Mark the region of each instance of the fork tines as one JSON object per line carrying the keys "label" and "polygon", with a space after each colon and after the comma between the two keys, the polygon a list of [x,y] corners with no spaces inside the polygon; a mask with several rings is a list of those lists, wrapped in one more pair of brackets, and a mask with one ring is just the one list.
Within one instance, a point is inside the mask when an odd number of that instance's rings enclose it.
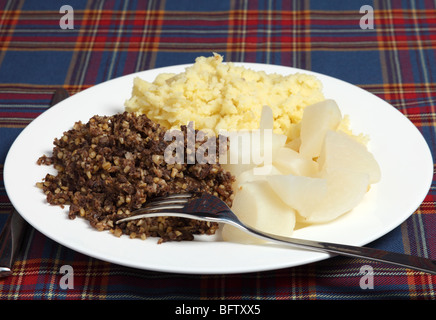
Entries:
{"label": "fork tines", "polygon": [[182,194],[172,194],[167,196],[159,197],[155,198],[149,202],[143,207],[132,212],[132,216],[121,219],[116,222],[116,224],[127,221],[139,219],[147,216],[147,214],[158,213],[164,213],[169,211],[167,210],[179,210],[184,208],[187,203],[191,200],[193,195],[188,193]]}
{"label": "fork tines", "polygon": [[147,210],[155,208],[162,209],[180,209],[191,199],[192,195],[193,194],[186,193],[184,194],[172,194],[167,196],[161,197],[156,198],[152,200],[142,208],[140,209],[142,212],[142,209]]}
{"label": "fork tines", "polygon": [[157,210],[161,211],[171,209],[181,209],[191,200],[192,194],[172,194],[167,196],[159,197],[153,199],[149,202],[145,204],[142,208],[134,211],[133,213],[143,213]]}

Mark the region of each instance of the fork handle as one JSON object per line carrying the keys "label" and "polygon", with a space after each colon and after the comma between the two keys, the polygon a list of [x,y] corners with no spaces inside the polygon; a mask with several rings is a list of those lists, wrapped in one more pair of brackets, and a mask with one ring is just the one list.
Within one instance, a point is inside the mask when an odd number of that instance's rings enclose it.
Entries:
{"label": "fork handle", "polygon": [[0,278],[8,276],[12,273],[12,268],[21,245],[27,224],[21,216],[13,209],[9,215],[4,227],[0,235]]}
{"label": "fork handle", "polygon": [[340,244],[293,238],[269,234],[247,226],[240,226],[234,225],[256,235],[261,238],[279,243],[312,250],[340,255],[362,258],[374,261],[387,263],[404,267],[436,275],[436,261],[426,258],[399,253],[391,252],[378,249]]}

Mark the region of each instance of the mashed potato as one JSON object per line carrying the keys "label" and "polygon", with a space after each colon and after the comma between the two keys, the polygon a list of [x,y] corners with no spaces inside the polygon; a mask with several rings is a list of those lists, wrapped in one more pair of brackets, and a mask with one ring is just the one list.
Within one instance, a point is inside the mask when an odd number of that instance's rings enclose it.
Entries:
{"label": "mashed potato", "polygon": [[321,82],[313,76],[299,73],[286,76],[256,71],[230,63],[223,63],[223,57],[215,53],[212,57],[198,57],[193,65],[185,69],[184,73],[176,74],[161,74],[151,83],[138,78],[135,79],[131,98],[125,103],[126,111],[141,113],[169,129],[178,128],[182,125],[186,125],[190,121],[194,121],[195,129],[207,129],[212,130],[217,134],[222,130],[258,129],[262,106],[267,105],[272,108],[274,117],[274,128],[276,133],[285,134],[291,139],[298,135],[296,128],[302,117],[304,108],[311,104],[324,100]]}

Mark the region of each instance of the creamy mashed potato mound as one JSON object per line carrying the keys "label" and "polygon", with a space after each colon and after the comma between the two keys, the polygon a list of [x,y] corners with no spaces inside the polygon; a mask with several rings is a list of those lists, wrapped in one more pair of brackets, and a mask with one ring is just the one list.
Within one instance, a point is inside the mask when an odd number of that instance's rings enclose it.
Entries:
{"label": "creamy mashed potato mound", "polygon": [[160,73],[152,83],[139,78],[135,78],[131,98],[125,102],[126,111],[135,112],[143,114],[169,129],[178,128],[182,125],[186,125],[190,121],[194,121],[195,129],[207,129],[212,130],[217,134],[222,130],[231,131],[245,129],[258,129],[262,106],[269,105],[273,111],[275,132],[286,135],[291,139],[298,135],[297,127],[302,117],[304,108],[309,105],[324,100],[321,82],[315,77],[311,75],[298,73],[285,76],[278,74],[268,74],[262,71],[256,71],[231,63],[224,63],[221,55],[215,54],[210,57],[198,57],[193,65],[187,68],[180,74]]}

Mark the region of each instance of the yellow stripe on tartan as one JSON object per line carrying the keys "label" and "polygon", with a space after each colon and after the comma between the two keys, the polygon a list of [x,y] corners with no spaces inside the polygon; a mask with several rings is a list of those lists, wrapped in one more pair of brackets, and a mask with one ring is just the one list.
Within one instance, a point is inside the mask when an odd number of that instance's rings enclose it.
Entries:
{"label": "yellow stripe on tartan", "polygon": [[[159,10],[152,9],[147,13],[146,11],[147,23],[147,30],[141,30],[146,38],[144,50],[145,55],[144,56],[143,61],[137,61],[142,64],[137,64],[137,71],[152,68],[156,65],[157,53],[161,51],[160,46],[160,39],[162,31],[163,22],[164,22],[166,13],[163,9],[165,8],[165,1],[159,1],[156,3],[151,1],[150,5],[158,6]],[[147,54],[149,54],[151,58],[146,59]],[[130,46],[130,51],[134,51]],[[141,43],[140,47],[143,47],[143,44]],[[155,41],[156,38],[159,41]],[[155,12],[157,14],[152,14]],[[142,68],[138,68],[140,66]]]}
{"label": "yellow stripe on tartan", "polygon": [[[15,28],[19,19],[20,9],[8,10],[0,11],[0,37],[2,40],[0,43],[0,66],[5,56],[10,44],[13,37]],[[12,4],[18,4],[21,6],[25,3],[22,1],[10,1],[6,3],[8,6]],[[6,26],[5,20],[12,21]]]}
{"label": "yellow stripe on tartan", "polygon": [[[433,39],[420,35],[430,32],[432,27],[426,10],[379,9],[376,1],[374,13],[376,27],[374,36],[379,41],[362,41],[350,39],[346,41],[314,41],[312,34],[320,30],[326,32],[325,26],[317,26],[316,21],[328,21],[349,20],[350,24],[340,29],[331,27],[328,32],[340,32],[351,36],[357,32],[362,33],[352,22],[358,22],[362,15],[357,11],[311,11],[307,9],[299,10],[261,10],[233,9],[228,11],[210,12],[193,12],[189,11],[167,12],[161,9],[116,11],[90,8],[75,11],[76,30],[62,31],[79,41],[34,42],[31,36],[29,41],[24,41],[7,43],[12,50],[23,51],[31,49],[37,51],[79,51],[83,52],[112,50],[119,51],[140,51],[144,49],[143,41],[135,46],[127,39],[136,33],[142,33],[144,29],[134,28],[117,29],[106,25],[105,20],[122,20],[129,23],[143,19],[149,22],[148,29],[153,25],[157,25],[156,41],[147,41],[151,47],[146,50],[154,53],[158,50],[168,52],[189,52],[193,49],[182,50],[187,46],[185,40],[178,43],[167,43],[159,37],[163,21],[175,22],[179,21],[186,22],[189,17],[193,17],[207,25],[209,21],[229,21],[229,41],[216,45],[214,50],[223,50],[229,45],[228,51],[240,51],[243,58],[244,46],[244,39],[248,32],[246,23],[253,19],[270,22],[279,18],[283,21],[313,21],[312,25],[304,23],[305,27],[300,30],[296,27],[290,26],[281,28],[280,33],[287,32],[291,35],[300,35],[308,40],[301,44],[307,43],[307,47],[292,46],[280,41],[276,43],[266,41],[248,49],[252,52],[258,49],[274,52],[293,50],[303,51],[318,50],[332,51],[339,50],[348,51],[355,50],[364,51],[381,49],[387,51],[401,49],[433,49]],[[45,21],[58,20],[60,16],[58,12],[52,11],[31,11],[3,11],[4,14],[16,14],[23,20],[34,20],[38,23],[38,18]],[[96,41],[95,35],[97,31],[101,34],[115,32],[119,34],[116,41]],[[395,19],[411,19],[416,23],[404,30],[395,28]],[[275,32],[270,27],[264,30],[252,29],[256,34],[263,33],[267,37]],[[214,43],[202,42],[194,50],[202,50],[206,47],[213,47]],[[36,34],[52,30],[46,30],[20,29],[20,32],[32,32]],[[408,35],[406,40],[397,39],[398,30]],[[409,39],[412,32],[416,32],[418,40]],[[120,34],[126,37],[127,41],[120,41]],[[197,28],[195,32],[202,33],[201,28]],[[427,28],[420,27],[424,21]],[[270,44],[277,46],[269,48]]]}
{"label": "yellow stripe on tartan", "polygon": [[[89,21],[93,27],[91,35],[88,35],[85,31],[80,28],[79,33],[77,39],[75,43],[74,53],[70,63],[70,66],[66,76],[65,83],[73,83],[79,86],[80,90],[82,90],[81,86],[84,82],[83,77],[85,76],[90,53],[93,49],[92,43],[93,45],[98,29],[98,22],[101,18],[101,10],[103,6],[104,2],[100,2],[100,9],[96,11],[96,14],[90,14],[95,11],[85,10],[84,19],[85,21]],[[85,50],[86,54],[81,54],[81,44],[82,42],[86,44]],[[79,65],[80,69],[75,66]],[[91,1],[86,5],[90,5]]]}
{"label": "yellow stripe on tartan", "polygon": [[424,201],[421,205],[419,211],[420,214],[434,214],[436,210],[436,202],[430,201],[432,202],[428,202]]}
{"label": "yellow stripe on tartan", "polygon": [[31,92],[32,93],[49,94],[53,94],[55,90],[61,86],[65,89],[71,94],[76,93],[93,86],[93,84],[44,84],[43,85],[26,83],[13,83],[1,84],[0,82],[0,92],[18,93],[17,94],[23,93],[27,93]]}
{"label": "yellow stripe on tartan", "polygon": [[[122,52],[140,52],[144,50],[152,52],[184,52],[203,51],[207,48],[213,47],[216,50],[224,50],[239,51],[245,40],[220,42],[215,42],[187,43],[186,41],[174,42],[164,42],[162,38],[155,37],[155,41],[145,42],[150,45],[150,49],[143,49],[144,45],[140,43],[133,43],[128,40],[120,44],[116,48],[116,43],[107,41],[103,42],[89,41],[74,42],[70,41],[62,42],[12,42],[9,49],[16,51],[31,51],[99,52],[116,50]],[[361,40],[337,42],[318,42],[310,40],[310,31],[307,31],[307,41],[299,42],[297,51],[306,52],[317,50],[332,52],[340,50],[345,52],[382,50],[387,52],[401,50],[426,50],[433,49],[434,46],[431,40],[423,41],[419,46],[414,42],[400,41],[389,39],[379,39],[379,41],[372,40],[366,41]],[[257,50],[267,50],[271,52],[291,51],[296,49],[289,44],[281,42],[263,43],[254,43],[246,49],[253,53]],[[236,37],[235,32],[230,32],[235,39]],[[126,35],[127,40],[131,35]],[[248,41],[247,46],[251,45]]]}
{"label": "yellow stripe on tartan", "polygon": [[[139,30],[140,36],[140,40],[138,44],[138,57],[135,66],[135,71],[147,70],[155,66],[159,44],[159,41],[149,41],[150,34],[152,33],[153,27],[153,22],[155,14],[157,13],[157,19],[159,27],[158,31],[161,30],[164,14],[164,10],[153,10],[152,7],[155,3],[150,1],[148,4],[148,10],[135,12],[135,20],[144,21],[143,27]],[[159,5],[164,9],[165,1],[161,1]],[[150,59],[147,59],[146,55],[150,52],[152,53]],[[151,50],[149,46],[154,46],[157,50]],[[131,47],[128,51],[133,51]],[[145,61],[149,61],[148,63]]]}

